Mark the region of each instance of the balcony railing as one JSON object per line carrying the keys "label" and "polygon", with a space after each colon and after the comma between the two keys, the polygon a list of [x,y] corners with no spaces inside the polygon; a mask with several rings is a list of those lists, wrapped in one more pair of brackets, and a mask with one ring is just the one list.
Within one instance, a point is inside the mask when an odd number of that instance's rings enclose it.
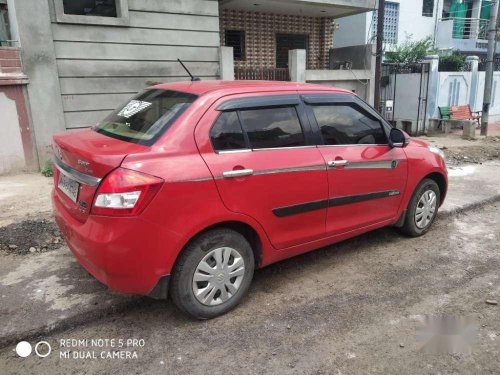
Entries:
{"label": "balcony railing", "polygon": [[489,20],[485,19],[469,18],[462,18],[455,17],[451,18],[444,18],[439,21],[443,22],[452,23],[452,39],[463,39],[486,40],[488,36],[488,28]]}
{"label": "balcony railing", "polygon": [[290,81],[290,76],[288,68],[243,68],[235,67],[235,80],[259,80],[282,81]]}

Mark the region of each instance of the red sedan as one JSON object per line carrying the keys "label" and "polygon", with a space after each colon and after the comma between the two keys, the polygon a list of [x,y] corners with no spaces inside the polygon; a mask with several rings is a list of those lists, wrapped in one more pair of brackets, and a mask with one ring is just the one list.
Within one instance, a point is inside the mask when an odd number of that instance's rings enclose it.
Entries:
{"label": "red sedan", "polygon": [[126,103],[93,128],[54,136],[55,187],[53,197],[56,219],[73,254],[92,275],[115,291],[149,295],[156,298],[166,298],[168,294],[180,309],[196,318],[205,319],[222,314],[236,306],[248,290],[255,269],[315,249],[385,226],[394,226],[409,236],[419,236],[428,231],[446,194],[447,172],[442,152],[391,127],[377,112],[351,92],[319,85],[252,81],[207,81],[163,84],[145,90]]}

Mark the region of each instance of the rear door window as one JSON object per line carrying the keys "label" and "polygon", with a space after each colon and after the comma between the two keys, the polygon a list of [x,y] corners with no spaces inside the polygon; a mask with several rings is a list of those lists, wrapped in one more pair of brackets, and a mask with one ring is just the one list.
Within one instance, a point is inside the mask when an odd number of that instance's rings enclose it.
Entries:
{"label": "rear door window", "polygon": [[292,147],[305,145],[305,140],[303,131],[296,110],[294,106],[279,107],[252,109],[239,111],[244,131],[247,133],[251,149]]}
{"label": "rear door window", "polygon": [[345,104],[317,105],[313,105],[312,109],[315,117],[320,129],[324,144],[328,145],[387,144],[387,138],[380,121],[372,115],[355,105],[350,105]]}
{"label": "rear door window", "polygon": [[168,90],[152,89],[143,92],[135,96],[117,109],[97,125],[94,130],[102,134],[115,138],[130,142],[148,145],[153,144],[194,101],[198,97],[192,94]]}
{"label": "rear door window", "polygon": [[246,143],[237,112],[233,111],[231,112],[222,112],[214,124],[211,130],[210,135],[211,140],[214,150],[219,151],[225,151],[242,149],[246,149]]}

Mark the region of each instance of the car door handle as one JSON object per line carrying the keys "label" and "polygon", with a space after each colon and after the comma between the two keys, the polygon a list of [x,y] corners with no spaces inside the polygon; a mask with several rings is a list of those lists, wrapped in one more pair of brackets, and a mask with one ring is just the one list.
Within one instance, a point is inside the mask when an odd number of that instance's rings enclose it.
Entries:
{"label": "car door handle", "polygon": [[328,167],[334,168],[338,166],[345,166],[349,164],[350,163],[346,160],[336,160],[334,161],[328,161]]}
{"label": "car door handle", "polygon": [[253,175],[254,171],[251,169],[244,169],[240,170],[235,170],[223,172],[223,177],[226,178],[233,178],[246,176]]}

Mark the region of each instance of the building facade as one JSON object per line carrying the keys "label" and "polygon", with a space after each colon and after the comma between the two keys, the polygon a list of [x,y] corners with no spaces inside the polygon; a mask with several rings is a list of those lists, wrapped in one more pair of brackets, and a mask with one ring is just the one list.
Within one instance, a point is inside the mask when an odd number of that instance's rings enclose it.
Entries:
{"label": "building facade", "polygon": [[[445,2],[442,11],[441,18],[437,21],[436,32],[434,37],[435,45],[437,49],[446,51],[451,50],[456,50],[460,51],[464,54],[473,54],[478,56],[482,59],[486,58],[488,28],[492,5],[492,0],[459,1]],[[496,53],[500,52],[500,46],[497,44]]]}
{"label": "building facade", "polygon": [[230,37],[240,30],[240,35],[246,39],[240,55],[235,58],[235,67],[244,68],[262,67],[273,68],[286,68],[288,63],[288,49],[307,49],[307,69],[327,69],[329,64],[329,52],[333,47],[334,17],[319,17],[285,14],[259,13],[235,9],[221,9],[220,24],[221,46],[234,45],[235,40]]}
{"label": "building facade", "polygon": [[[434,47],[438,50],[445,51],[457,50],[466,55],[474,54],[480,56],[486,54],[487,42],[487,28],[491,7],[491,0],[392,0],[385,2],[386,6],[384,21],[384,49],[389,51],[409,40],[417,41],[428,37],[432,39]],[[346,17],[338,20],[339,29],[335,34],[334,44],[337,48],[368,43],[374,43],[376,38],[377,13],[374,9],[372,12]]]}
{"label": "building facade", "polygon": [[[333,27],[337,18],[367,11],[374,7],[375,0],[270,0],[255,2],[240,0],[45,0],[7,0],[9,35],[12,40],[7,47],[19,51],[22,63],[19,69],[26,78],[24,87],[29,114],[31,146],[40,166],[51,156],[51,138],[54,133],[92,126],[135,93],[153,83],[186,80],[188,76],[176,59],[182,59],[192,73],[203,79],[216,79],[220,77],[221,46],[233,47],[234,72],[244,69],[253,77],[236,77],[246,79],[259,78],[254,73],[268,69],[273,75],[267,79],[290,79],[288,71],[288,51],[292,49],[306,49],[308,69],[329,69],[333,43]],[[282,70],[283,76],[275,76]]]}

